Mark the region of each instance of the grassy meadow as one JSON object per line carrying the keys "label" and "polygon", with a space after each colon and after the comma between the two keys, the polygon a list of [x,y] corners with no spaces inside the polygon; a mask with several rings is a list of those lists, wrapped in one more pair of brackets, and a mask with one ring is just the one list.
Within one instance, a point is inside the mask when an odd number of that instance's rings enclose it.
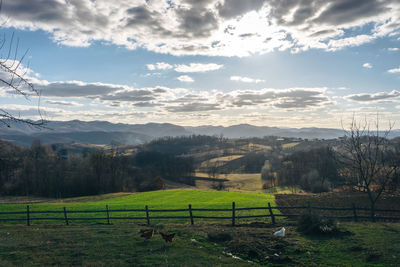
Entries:
{"label": "grassy meadow", "polygon": [[[193,208],[231,208],[234,201],[237,208],[246,207],[253,207],[266,206],[269,201],[273,207],[276,205],[274,195],[270,194],[257,194],[238,192],[217,191],[205,190],[164,190],[139,193],[123,194],[125,193],[109,194],[100,196],[72,198],[59,201],[54,201],[35,203],[30,204],[30,211],[62,211],[65,206],[67,211],[90,210],[105,210],[107,204],[110,210],[123,209],[144,209],[147,204],[150,209],[186,209],[190,203]],[[19,203],[15,204],[0,204],[0,212],[21,211],[26,211],[26,204]],[[111,212],[110,217],[145,217],[145,212]],[[30,214],[34,224],[50,223],[50,221],[35,221],[36,217],[47,217],[64,218],[63,213],[49,214]],[[192,214],[199,216],[231,216],[231,212],[201,211],[196,211]],[[68,218],[97,217],[105,217],[105,212],[101,213],[73,213],[69,214]],[[188,216],[188,212],[173,212],[169,213],[151,212],[149,216]],[[256,210],[252,211],[237,211],[235,215],[239,216],[265,214],[265,210]],[[0,215],[3,218],[14,216],[11,218],[26,218],[25,214],[18,214],[16,215]],[[57,221],[58,225],[64,221]]]}
{"label": "grassy meadow", "polygon": [[[0,229],[0,266],[172,266],[400,266],[400,224],[345,223],[340,226],[344,234],[334,237],[316,237],[299,234],[291,223],[283,222],[275,226],[268,224],[242,224],[235,228],[223,223],[200,223],[193,226],[189,224],[159,224],[148,226],[141,224],[95,225],[82,224],[78,225],[38,225],[29,227],[18,225],[3,225]],[[168,244],[157,234],[158,230],[176,234],[173,242]],[[140,237],[140,231],[151,228],[156,229],[156,233],[149,241]],[[283,225],[286,229],[286,237],[278,238],[273,236],[274,231],[279,230]]]}
{"label": "grassy meadow", "polygon": [[[307,236],[296,231],[296,223],[280,217],[276,225],[272,225],[269,218],[255,220],[237,219],[237,227],[231,227],[230,220],[220,221],[195,219],[194,226],[186,219],[165,221],[151,220],[149,227],[144,220],[112,220],[111,225],[107,225],[105,220],[95,221],[73,221],[67,226],[61,221],[33,221],[31,226],[24,225],[24,221],[17,223],[2,223],[0,229],[0,266],[168,266],[285,266],[289,265],[312,266],[398,266],[400,262],[400,223],[343,223],[339,224],[340,234],[333,236]],[[45,210],[62,210],[65,206],[69,211],[78,210],[104,210],[106,204],[111,209],[143,209],[146,204],[151,209],[168,209],[186,208],[189,203],[195,208],[230,208],[232,202],[236,201],[236,207],[264,206],[269,202],[275,206],[275,195],[266,193],[253,193],[200,190],[168,190],[139,193],[118,193],[47,201],[35,199],[33,203],[10,203],[0,205],[0,211],[23,211],[29,204],[32,211]],[[167,244],[156,231],[161,231],[176,234],[174,241]],[[149,229],[155,229],[155,234],[149,241],[140,236],[140,232]],[[196,212],[195,215],[230,216],[230,212],[221,213],[209,212]],[[282,238],[275,237],[273,233],[282,227],[286,227],[286,236]],[[236,216],[248,215],[243,211],[237,211]],[[69,217],[90,215],[70,213]],[[154,212],[150,216],[163,216],[167,215]],[[134,216],[115,213],[111,216]],[[46,214],[53,216],[63,217],[63,214]],[[261,214],[266,211],[257,211],[250,214]],[[187,216],[186,212],[172,214]],[[32,217],[40,215],[32,213]],[[144,213],[137,215],[144,217]]]}

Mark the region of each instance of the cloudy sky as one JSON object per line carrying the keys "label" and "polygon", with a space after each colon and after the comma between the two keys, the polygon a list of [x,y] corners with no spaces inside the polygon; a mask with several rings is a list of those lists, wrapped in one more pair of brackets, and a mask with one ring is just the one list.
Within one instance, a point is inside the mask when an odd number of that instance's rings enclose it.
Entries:
{"label": "cloudy sky", "polygon": [[[341,120],[346,121],[354,115],[377,114],[388,120],[400,123],[400,2],[395,0],[162,0],[4,0],[1,12],[4,42],[0,56],[4,59],[8,57],[9,47],[18,52],[17,60],[29,49],[19,68],[41,93],[40,108],[48,120],[104,120],[127,123],[167,122],[183,125],[230,125],[244,123],[259,125],[290,127],[341,127]],[[33,96],[27,99],[12,93],[4,86],[0,92],[0,108],[24,117],[37,118],[38,98]]]}

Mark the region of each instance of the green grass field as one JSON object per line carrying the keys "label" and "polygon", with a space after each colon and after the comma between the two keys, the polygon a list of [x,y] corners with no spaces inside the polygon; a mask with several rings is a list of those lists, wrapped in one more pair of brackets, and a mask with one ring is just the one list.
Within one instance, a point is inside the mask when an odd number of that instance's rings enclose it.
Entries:
{"label": "green grass field", "polygon": [[[150,209],[186,209],[190,203],[193,208],[231,208],[234,201],[237,208],[244,207],[255,207],[266,206],[268,202],[275,206],[275,200],[273,194],[258,194],[234,192],[203,190],[165,190],[140,193],[124,194],[111,194],[99,196],[66,199],[63,201],[54,201],[30,204],[30,211],[53,211],[55,210],[62,211],[65,206],[67,211],[88,210],[104,210],[107,204],[111,210],[122,209],[144,209],[147,204]],[[21,211],[25,211],[27,204],[0,204],[0,212]],[[145,212],[111,212],[111,217],[145,217]],[[34,219],[38,217],[47,217],[64,218],[63,213],[53,214],[50,213],[46,214],[30,214],[34,224],[43,223],[49,224],[49,221],[35,221]],[[231,212],[225,211],[221,212],[195,211],[194,216],[230,216]],[[97,217],[105,217],[105,213],[71,213],[68,218]],[[151,212],[150,216],[188,216],[188,212],[177,212],[169,213]],[[252,211],[237,211],[236,216],[255,215],[265,214],[266,210],[256,210]],[[18,214],[16,215],[0,215],[0,218],[26,218],[25,214]]]}
{"label": "green grass field", "polygon": [[[23,225],[24,221],[18,224],[2,223],[0,229],[0,266],[153,266],[253,266],[257,265],[270,266],[285,266],[289,265],[316,266],[400,266],[400,223],[341,223],[339,226],[343,234],[327,237],[306,236],[296,231],[295,223],[282,218],[273,226],[268,218],[256,220],[237,220],[237,227],[231,227],[230,221],[213,221],[195,220],[194,226],[187,220],[159,221],[151,220],[151,225],[147,226],[145,220],[134,220],[113,221],[108,226],[105,220],[97,221],[74,221],[67,227],[63,221],[33,221],[31,226]],[[143,208],[147,204],[152,209],[165,209],[186,208],[189,203],[195,208],[230,208],[232,201],[236,202],[237,207],[264,206],[269,202],[275,206],[274,194],[248,193],[202,190],[168,190],[132,194],[122,193],[83,197],[29,204],[32,211],[45,210],[61,210],[64,206],[69,210],[82,210],[103,209],[107,203],[111,209]],[[27,204],[0,204],[0,211],[24,211]],[[157,231],[176,233],[175,242],[166,244]],[[141,237],[139,231],[154,228],[157,232],[152,239],[146,240]],[[286,228],[286,236],[282,238],[273,237],[273,233],[283,226]],[[213,240],[209,237],[213,235],[229,236],[226,240]],[[230,212],[224,214],[209,212],[206,215],[229,216]],[[238,210],[237,215],[247,215]],[[70,217],[78,215],[70,213]]]}
{"label": "green grass field", "polygon": [[[174,242],[166,244],[157,233],[149,240],[141,239],[139,231],[149,229],[148,226],[137,224],[100,225],[74,225],[70,226],[58,225],[37,226],[3,225],[0,229],[0,266],[400,266],[400,224],[347,223],[340,226],[343,231],[349,231],[349,234],[335,237],[315,237],[305,236],[296,232],[294,227],[283,223],[273,227],[266,225],[255,226],[248,224],[233,228],[226,224],[204,223],[192,226],[188,224],[167,224],[150,226],[158,230],[176,234]],[[287,230],[286,238],[275,238],[272,233],[284,225]],[[229,240],[210,240],[209,235],[223,233],[232,238]]]}
{"label": "green grass field", "polygon": [[[192,233],[179,231],[179,227],[163,228],[163,231],[173,232],[177,234],[173,242],[167,245],[157,233],[151,240],[146,240],[140,237],[139,231],[149,227],[130,224],[107,225],[39,226],[34,227],[18,226],[5,226],[0,228],[0,266],[208,266],[216,264],[220,266],[232,266],[238,262],[230,256],[225,255],[215,246],[211,244],[201,245],[191,241]],[[239,266],[252,266],[244,262],[239,262]]]}

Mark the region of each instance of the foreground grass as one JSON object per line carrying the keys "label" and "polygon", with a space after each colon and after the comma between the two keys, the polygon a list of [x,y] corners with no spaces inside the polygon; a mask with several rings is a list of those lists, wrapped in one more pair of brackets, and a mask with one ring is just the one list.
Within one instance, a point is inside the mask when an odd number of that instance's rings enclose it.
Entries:
{"label": "foreground grass", "polygon": [[[0,266],[48,266],[52,265],[67,266],[208,266],[241,266],[262,265],[285,266],[289,265],[312,266],[400,266],[400,224],[341,224],[342,235],[330,237],[311,237],[296,233],[295,226],[288,224],[284,225],[287,230],[287,236],[283,238],[274,237],[272,233],[281,227],[268,224],[243,224],[233,228],[225,224],[201,224],[191,226],[187,224],[159,224],[151,226],[158,230],[177,233],[173,243],[167,245],[157,234],[151,240],[143,240],[138,232],[149,227],[136,224],[102,225],[85,225],[63,226],[56,225],[31,227],[10,225],[3,225],[0,229]],[[209,235],[213,233],[224,233],[232,238],[229,240],[210,240]],[[229,253],[239,257],[232,257]]]}
{"label": "foreground grass", "polygon": [[[34,203],[29,205],[31,211],[63,210],[65,206],[68,211],[85,210],[104,210],[107,204],[111,210],[120,209],[143,209],[147,204],[150,209],[186,209],[190,203],[193,208],[231,208],[234,201],[237,208],[244,207],[249,207],[266,206],[268,202],[275,206],[275,200],[273,194],[259,194],[221,191],[201,190],[167,190],[163,191],[155,191],[149,192],[117,195],[112,194],[107,197],[97,197],[99,196],[67,199],[63,202]],[[26,204],[2,204],[0,207],[0,212],[11,211],[26,211]],[[136,212],[128,213],[112,212],[111,216],[117,217],[145,217],[144,212]],[[230,216],[231,212],[208,212],[198,211],[193,215],[212,216]],[[253,211],[237,211],[236,216],[265,214],[266,211],[255,210]],[[169,215],[176,216],[188,216],[188,212],[176,212],[171,214],[152,212],[149,216],[165,216]],[[73,214],[69,215],[70,218],[83,217],[105,217],[104,213],[96,214]],[[45,214],[46,217],[52,217],[63,218],[64,214]],[[13,215],[13,218],[25,218],[25,215]],[[48,221],[34,221],[33,224],[42,223],[51,223]],[[44,215],[32,214],[32,218],[43,216]],[[2,218],[10,218],[11,215],[2,215]]]}
{"label": "foreground grass", "polygon": [[[93,225],[89,226],[74,226],[70,227],[58,226],[39,226],[33,227],[9,226],[0,228],[0,266],[7,266],[134,266],[204,266],[216,263],[229,266],[235,264],[235,260],[213,249],[204,247],[199,248],[197,244],[192,243],[189,238],[177,236],[172,244],[167,244],[157,235],[150,240],[145,240],[140,237],[139,230],[147,228],[134,225],[120,225],[116,226]],[[247,266],[244,262],[240,265]]]}
{"label": "foreground grass", "polygon": [[[307,237],[299,235],[295,239],[302,245],[302,249],[307,252],[299,255],[302,262],[307,265],[324,265],[337,266],[341,265],[352,266],[400,266],[400,224],[374,223],[349,223],[341,225],[341,228],[348,231],[348,234],[336,237]],[[299,252],[295,249],[290,251],[294,253]]]}

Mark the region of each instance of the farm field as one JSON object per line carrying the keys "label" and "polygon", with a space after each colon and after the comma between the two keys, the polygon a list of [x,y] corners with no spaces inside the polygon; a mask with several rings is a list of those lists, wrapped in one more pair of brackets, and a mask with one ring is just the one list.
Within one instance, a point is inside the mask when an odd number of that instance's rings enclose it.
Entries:
{"label": "farm field", "polygon": [[282,145],[282,148],[287,149],[293,148],[294,147],[298,145],[300,143],[298,142],[294,142],[290,143],[286,143]]}
{"label": "farm field", "polygon": [[218,162],[226,162],[231,161],[242,157],[245,155],[231,155],[229,156],[225,156],[221,157],[213,158],[209,160],[207,161],[211,163]]}
{"label": "farm field", "polygon": [[[279,186],[267,189],[262,189],[263,182],[260,177],[261,177],[261,173],[231,173],[229,174],[220,175],[215,178],[222,179],[226,179],[230,181],[224,182],[224,184],[226,187],[225,189],[229,191],[240,192],[262,193],[271,194],[292,194],[294,189],[294,192],[302,193],[303,192],[298,186],[294,188],[285,186]],[[196,188],[199,189],[206,190],[213,189],[213,185],[215,182],[203,180],[196,180]],[[198,172],[194,175],[197,177],[207,177],[209,176],[205,173]]]}
{"label": "farm field", "polygon": [[[220,175],[216,178],[223,179],[228,179],[229,181],[224,183],[228,191],[254,192],[262,192],[262,182],[260,178],[260,173],[230,173],[232,174]],[[208,181],[196,181],[196,187],[202,189],[211,189],[214,182]],[[196,173],[196,177],[207,177],[207,173]]]}
{"label": "farm field", "polygon": [[[339,265],[362,266],[373,266],[377,264],[388,266],[398,266],[400,262],[400,223],[339,223],[340,233],[333,236],[309,236],[298,233],[295,222],[280,217],[275,226],[270,223],[270,218],[257,220],[237,220],[236,227],[232,227],[230,221],[196,220],[194,226],[187,220],[173,220],[168,221],[152,220],[150,226],[146,225],[144,220],[135,220],[111,221],[111,225],[107,225],[105,220],[84,222],[80,221],[72,221],[68,226],[62,221],[53,222],[45,221],[41,222],[33,221],[31,227],[22,224],[2,223],[0,230],[0,266],[47,266],[51,265],[70,266],[155,266],[270,266],[300,265],[307,266],[335,266]],[[61,201],[52,200],[48,202],[30,203],[32,210],[60,210],[65,206],[68,210],[101,209],[107,204],[112,208],[143,208],[146,204],[151,208],[185,208],[190,202],[194,207],[209,208],[230,208],[232,201],[236,201],[237,207],[264,206],[269,201],[273,206],[277,205],[273,194],[259,193],[247,193],[205,190],[167,190],[141,193],[118,193],[65,199]],[[305,195],[277,194],[277,203],[281,205],[290,203],[298,205],[313,198],[318,199],[313,205],[329,206],[342,204],[337,202],[328,203],[334,197],[328,194],[316,195]],[[1,211],[24,210],[27,204],[0,204]],[[174,242],[166,244],[157,231],[162,231],[176,234]],[[155,229],[156,233],[149,241],[139,236],[141,230]],[[280,239],[272,234],[282,227],[286,227],[286,236]],[[238,211],[237,216],[244,215],[243,211]],[[336,193],[337,199],[345,198]],[[206,215],[216,215],[212,211]]]}
{"label": "farm field", "polygon": [[[274,226],[263,223],[242,224],[237,227],[232,227],[222,223],[205,223],[192,225],[186,224],[161,224],[151,225],[153,229],[176,234],[173,242],[166,244],[157,233],[148,241],[140,237],[140,231],[149,229],[148,226],[136,224],[100,225],[79,225],[65,226],[61,225],[37,226],[25,226],[5,225],[0,228],[0,266],[7,266],[148,266],[272,266],[285,266],[289,265],[314,266],[394,266],[400,265],[400,224],[345,223],[340,226],[342,234],[336,237],[310,237],[298,233],[293,224],[284,223]],[[286,228],[287,235],[283,238],[274,237],[273,233],[283,226]]]}
{"label": "farm field", "polygon": [[[143,209],[147,204],[150,209],[187,209],[189,204],[194,208],[231,208],[234,201],[237,208],[244,207],[253,207],[266,206],[269,201],[275,207],[274,195],[270,194],[260,194],[236,192],[217,191],[205,190],[165,190],[163,191],[156,191],[139,193],[123,194],[107,194],[102,196],[84,197],[65,199],[61,201],[51,201],[47,203],[43,202],[30,204],[30,211],[62,211],[64,206],[68,211],[87,210],[104,210],[107,204],[111,210],[120,209]],[[17,204],[4,204],[0,205],[0,212],[21,211],[26,211],[26,204],[19,203]],[[111,212],[111,217],[145,217],[144,212]],[[204,216],[230,216],[232,212],[216,212],[198,211],[193,215]],[[87,213],[81,214],[70,214],[69,218],[95,217],[105,217],[105,213],[95,214]],[[236,216],[255,215],[265,214],[265,211],[258,210],[252,211],[238,211]],[[42,214],[32,214],[33,224],[46,224],[51,223],[48,221],[35,221],[33,218],[43,216]],[[175,212],[167,214],[171,216],[188,216],[188,212]],[[56,214],[46,214],[45,217],[51,217],[64,218],[62,213]],[[151,212],[150,216],[166,216],[167,213]],[[12,218],[25,218],[25,214],[17,214]],[[0,215],[3,218],[10,218],[11,215]],[[64,221],[57,221],[58,225]],[[145,220],[141,220],[137,222],[142,222]]]}

